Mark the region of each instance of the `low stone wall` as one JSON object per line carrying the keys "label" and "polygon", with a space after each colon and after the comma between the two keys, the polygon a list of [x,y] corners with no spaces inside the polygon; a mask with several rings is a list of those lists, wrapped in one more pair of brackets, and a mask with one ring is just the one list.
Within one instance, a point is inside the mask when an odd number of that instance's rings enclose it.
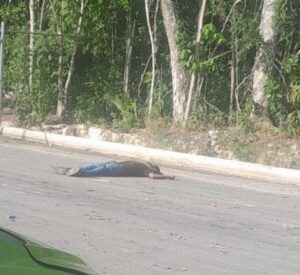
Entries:
{"label": "low stone wall", "polygon": [[[39,127],[31,127],[30,130],[41,131],[69,136],[82,137],[89,138],[94,140],[114,142],[126,144],[137,145],[171,151],[221,158],[232,160],[239,160],[280,167],[296,169],[300,169],[300,140],[288,138],[276,139],[272,135],[270,139],[266,136],[265,140],[257,142],[251,143],[251,138],[247,136],[245,140],[249,148],[241,148],[239,144],[235,145],[229,129],[222,131],[215,130],[194,132],[193,133],[174,129],[169,132],[164,132],[160,128],[156,131],[136,130],[129,133],[118,132],[110,129],[101,128],[96,125],[74,124],[69,125],[65,124],[46,124]],[[14,127],[13,113],[9,112],[5,112],[2,118],[1,125],[5,127]]]}

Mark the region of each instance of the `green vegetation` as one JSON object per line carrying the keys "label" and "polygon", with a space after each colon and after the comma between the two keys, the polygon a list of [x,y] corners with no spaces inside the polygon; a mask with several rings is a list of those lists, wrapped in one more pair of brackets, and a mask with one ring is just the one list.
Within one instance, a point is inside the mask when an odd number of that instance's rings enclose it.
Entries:
{"label": "green vegetation", "polygon": [[[173,97],[171,57],[169,45],[160,4],[155,0],[148,1],[150,10],[150,19],[157,49],[156,53],[156,72],[151,115],[147,115],[152,77],[151,62],[151,47],[146,18],[145,1],[137,0],[57,0],[4,1],[0,8],[0,18],[6,22],[4,78],[4,95],[13,94],[10,100],[3,101],[6,105],[14,108],[20,125],[35,125],[43,123],[49,114],[56,114],[58,121],[67,121],[108,125],[114,128],[127,129],[134,127],[144,127],[151,120],[173,120]],[[188,120],[187,128],[195,130],[205,127],[215,128],[241,126],[247,134],[256,130],[252,118],[252,114],[266,115],[273,125],[282,131],[295,136],[300,135],[300,7],[299,0],[276,0],[275,15],[272,19],[277,38],[272,43],[273,53],[264,57],[270,61],[266,74],[268,79],[264,92],[268,103],[262,112],[258,111],[261,107],[253,99],[253,72],[258,49],[263,44],[259,29],[264,1],[229,1],[213,0],[207,1],[204,16],[201,40],[199,44],[195,43],[197,34],[197,19],[202,0],[182,1],[160,1],[173,3],[177,18],[177,40],[181,65],[185,72],[188,84],[192,73],[196,73],[196,78]],[[34,16],[30,13],[29,4],[33,4]],[[35,29],[34,33],[30,33],[30,25]],[[33,48],[28,42],[33,38]],[[30,55],[34,63],[30,66]],[[175,120],[180,127],[182,122]],[[128,87],[124,87],[127,78]],[[188,90],[184,91],[187,98]]]}

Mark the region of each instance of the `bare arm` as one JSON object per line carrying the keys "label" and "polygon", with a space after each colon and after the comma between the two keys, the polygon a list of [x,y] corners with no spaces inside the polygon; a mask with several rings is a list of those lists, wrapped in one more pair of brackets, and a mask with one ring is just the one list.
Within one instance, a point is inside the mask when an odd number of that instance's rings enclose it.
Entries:
{"label": "bare arm", "polygon": [[154,179],[167,179],[174,180],[175,178],[175,176],[165,175],[161,174],[149,173],[148,176],[149,178]]}

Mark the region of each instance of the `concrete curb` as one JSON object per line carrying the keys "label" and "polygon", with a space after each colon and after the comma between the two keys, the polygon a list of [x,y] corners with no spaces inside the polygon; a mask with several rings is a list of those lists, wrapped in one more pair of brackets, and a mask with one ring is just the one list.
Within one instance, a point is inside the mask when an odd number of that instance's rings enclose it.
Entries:
{"label": "concrete curb", "polygon": [[107,142],[85,138],[76,137],[29,130],[18,128],[0,126],[0,135],[7,137],[52,145],[62,146],[75,149],[86,150],[108,155],[113,155],[121,157],[134,158],[153,161],[179,168],[193,169],[199,171],[203,170],[212,172],[239,176],[262,180],[270,180],[276,182],[283,182],[287,183],[300,184],[300,170],[286,169],[251,163],[221,159],[203,156],[181,153],[150,148],[140,146]]}

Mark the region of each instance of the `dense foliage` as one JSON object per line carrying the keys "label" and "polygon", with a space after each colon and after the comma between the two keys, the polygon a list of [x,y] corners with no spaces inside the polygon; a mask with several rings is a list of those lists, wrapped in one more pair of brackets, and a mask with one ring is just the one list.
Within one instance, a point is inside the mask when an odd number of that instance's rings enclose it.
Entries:
{"label": "dense foliage", "polygon": [[[68,100],[62,101],[66,106],[66,110],[59,119],[88,123],[110,124],[114,127],[123,128],[142,126],[150,119],[161,118],[172,119],[172,79],[170,61],[170,51],[161,12],[156,13],[156,0],[148,1],[150,10],[150,20],[154,30],[157,44],[156,59],[156,73],[151,116],[147,118],[147,111],[151,81],[151,47],[147,25],[144,0],[31,0],[34,5],[35,13],[34,22],[30,22],[29,5],[27,1],[1,0],[0,17],[6,24],[5,47],[4,82],[5,102],[16,109],[18,119],[21,124],[41,124],[49,114],[55,114],[59,95],[64,91]],[[196,83],[188,123],[189,127],[196,129],[209,124],[218,127],[233,124],[241,124],[247,129],[251,129],[251,115],[256,108],[252,95],[253,66],[257,50],[261,43],[259,29],[263,0],[228,1],[214,0],[207,1],[200,45],[196,45],[197,20],[201,0],[179,1],[173,0],[177,21],[177,33],[181,64],[189,77],[196,72]],[[274,0],[276,4],[276,14],[273,20],[277,35],[274,42],[275,54],[272,58],[272,67],[268,71],[268,82],[265,88],[265,93],[268,99],[267,115],[274,125],[294,135],[300,135],[300,2],[296,0]],[[29,79],[29,56],[31,49],[34,59],[32,88]],[[128,91],[124,90],[125,64],[129,64]],[[34,48],[29,49],[29,35],[34,36]],[[35,32],[30,34],[28,26],[34,23]],[[128,40],[132,47],[132,54],[129,53]],[[70,76],[70,87],[65,83]],[[72,68],[72,55],[74,55],[74,68]],[[83,12],[79,11],[82,3],[84,7]]]}

